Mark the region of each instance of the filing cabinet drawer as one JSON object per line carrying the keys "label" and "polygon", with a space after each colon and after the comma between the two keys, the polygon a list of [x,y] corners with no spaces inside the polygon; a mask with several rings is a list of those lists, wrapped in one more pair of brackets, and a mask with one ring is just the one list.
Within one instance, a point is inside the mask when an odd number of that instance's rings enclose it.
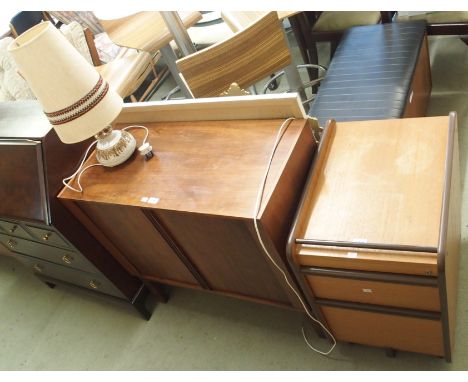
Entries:
{"label": "filing cabinet drawer", "polygon": [[27,225],[27,228],[32,234],[36,239],[48,245],[57,246],[67,248],[70,246],[65,241],[60,235],[60,234],[51,229],[38,228],[33,226]]}
{"label": "filing cabinet drawer", "polygon": [[84,256],[77,252],[64,250],[59,248],[53,247],[30,241],[6,235],[0,234],[0,240],[6,247],[12,251],[48,261],[71,268],[79,269],[90,272],[97,272],[97,270]]}
{"label": "filing cabinet drawer", "polygon": [[372,280],[356,279],[333,277],[314,275],[307,275],[307,279],[315,297],[336,300],[380,305],[432,311],[440,311],[439,289],[435,286],[417,285],[411,285],[400,283],[387,282]]}
{"label": "filing cabinet drawer", "polygon": [[6,234],[15,236],[16,237],[20,237],[26,239],[31,239],[31,237],[28,232],[27,232],[18,224],[10,221],[0,220],[0,226]]}
{"label": "filing cabinet drawer", "polygon": [[93,274],[70,268],[22,255],[17,255],[18,259],[35,273],[42,276],[64,281],[68,283],[80,286],[92,290],[122,298],[126,298],[114,285],[101,274]]}
{"label": "filing cabinet drawer", "polygon": [[320,308],[325,317],[329,327],[337,340],[367,345],[421,353],[439,356],[443,356],[444,354],[442,331],[442,325],[440,319],[433,319],[364,311],[339,307],[321,306]]}

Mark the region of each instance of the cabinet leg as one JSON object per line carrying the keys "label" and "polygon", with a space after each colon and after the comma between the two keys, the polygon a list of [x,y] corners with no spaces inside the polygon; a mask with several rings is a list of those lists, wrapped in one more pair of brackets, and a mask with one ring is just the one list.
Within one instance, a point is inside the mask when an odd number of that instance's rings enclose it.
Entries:
{"label": "cabinet leg", "polygon": [[143,288],[133,303],[134,308],[138,311],[143,318],[148,321],[151,317],[152,316],[152,312],[147,308],[146,304],[148,296],[148,289],[144,287]]}
{"label": "cabinet leg", "polygon": [[167,302],[169,297],[169,293],[168,288],[165,287],[165,286],[147,281],[143,281],[143,282],[145,286],[151,293],[151,294],[155,296],[158,302],[166,303]]}
{"label": "cabinet leg", "polygon": [[44,282],[49,288],[54,289],[56,286],[56,284],[51,282],[44,281]]}
{"label": "cabinet leg", "polygon": [[[148,282],[144,281],[144,285],[136,298],[133,303],[134,308],[137,310],[144,319],[148,320],[152,317],[152,312],[157,301],[158,302],[166,303],[168,301],[169,293],[169,287]],[[147,308],[149,304],[150,308]]]}
{"label": "cabinet leg", "polygon": [[385,348],[385,352],[387,357],[394,358],[396,357],[396,350],[391,348]]}

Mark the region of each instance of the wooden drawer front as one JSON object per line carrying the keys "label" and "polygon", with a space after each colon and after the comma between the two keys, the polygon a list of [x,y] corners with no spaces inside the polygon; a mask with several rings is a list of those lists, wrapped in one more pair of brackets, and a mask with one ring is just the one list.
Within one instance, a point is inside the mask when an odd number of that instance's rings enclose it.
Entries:
{"label": "wooden drawer front", "polygon": [[101,274],[93,274],[70,268],[22,255],[17,255],[16,257],[36,274],[62,281],[89,289],[121,298],[125,298],[125,296],[108,280]]}
{"label": "wooden drawer front", "polygon": [[77,252],[62,249],[45,245],[35,242],[1,234],[0,235],[0,241],[9,249],[14,252],[24,254],[33,257],[38,258],[58,264],[71,268],[75,268],[89,272],[98,272],[96,268],[81,254]]}
{"label": "wooden drawer front", "polygon": [[436,320],[380,313],[326,306],[321,306],[322,311],[333,334],[337,340],[374,346],[414,352],[439,356],[444,356],[443,346],[442,325],[440,320]]}
{"label": "wooden drawer front", "polygon": [[4,230],[6,234],[27,239],[32,239],[31,235],[22,228],[19,224],[9,221],[0,220],[0,227]]}
{"label": "wooden drawer front", "polygon": [[363,303],[415,309],[433,311],[440,311],[439,292],[437,287],[430,286],[410,285],[398,283],[384,282],[366,280],[310,275],[306,275],[307,279],[312,289],[314,295],[319,298]]}
{"label": "wooden drawer front", "polygon": [[316,267],[353,270],[360,271],[402,274],[422,276],[437,276],[438,271],[437,266],[437,253],[422,252],[416,253],[412,252],[400,251],[365,250],[357,248],[313,247],[309,247],[303,246],[296,257],[297,263],[304,267]]}
{"label": "wooden drawer front", "polygon": [[36,239],[48,245],[57,246],[66,248],[70,248],[68,244],[60,235],[60,234],[50,229],[39,228],[33,226],[27,225],[28,229]]}

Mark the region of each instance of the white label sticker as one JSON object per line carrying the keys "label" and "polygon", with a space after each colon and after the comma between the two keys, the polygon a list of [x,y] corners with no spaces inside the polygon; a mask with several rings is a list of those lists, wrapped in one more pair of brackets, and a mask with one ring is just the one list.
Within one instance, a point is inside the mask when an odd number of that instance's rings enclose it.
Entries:
{"label": "white label sticker", "polygon": [[356,258],[358,257],[358,253],[356,252],[348,252],[347,255],[347,257],[352,258]]}
{"label": "white label sticker", "polygon": [[367,243],[368,241],[367,239],[363,238],[355,238],[351,240],[353,241],[351,242],[358,243]]}
{"label": "white label sticker", "polygon": [[371,293],[374,291],[372,289],[368,288],[364,288],[361,290],[365,293]]}
{"label": "white label sticker", "polygon": [[155,204],[157,204],[158,203],[160,199],[156,197],[141,197],[140,201],[144,203]]}

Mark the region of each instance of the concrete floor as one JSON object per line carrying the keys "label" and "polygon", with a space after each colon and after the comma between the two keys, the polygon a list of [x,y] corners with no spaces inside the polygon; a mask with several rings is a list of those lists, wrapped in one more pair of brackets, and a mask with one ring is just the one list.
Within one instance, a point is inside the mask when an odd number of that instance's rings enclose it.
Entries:
{"label": "concrete floor", "polygon": [[[437,37],[430,40],[433,84],[429,115],[445,115],[455,109],[459,115],[459,139],[463,188],[462,223],[462,244],[457,333],[453,362],[449,364],[442,359],[399,351],[397,358],[387,358],[383,350],[364,346],[339,343],[333,353],[326,358],[308,349],[301,335],[302,315],[294,312],[237,300],[212,294],[173,287],[169,303],[157,305],[149,322],[142,320],[133,309],[125,304],[104,298],[98,298],[83,291],[62,287],[51,290],[10,259],[0,256],[0,369],[5,370],[467,370],[468,366],[468,240],[467,188],[463,186],[467,177],[468,128],[468,48],[456,37]],[[311,335],[310,340],[317,346],[327,345]]]}

